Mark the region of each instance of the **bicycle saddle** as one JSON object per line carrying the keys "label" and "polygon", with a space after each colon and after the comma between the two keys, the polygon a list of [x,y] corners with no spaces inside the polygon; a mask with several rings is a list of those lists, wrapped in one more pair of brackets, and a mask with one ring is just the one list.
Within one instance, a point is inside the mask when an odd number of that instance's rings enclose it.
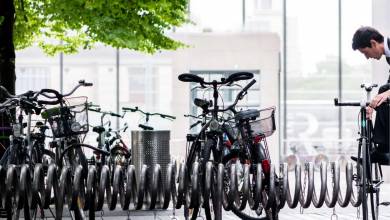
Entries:
{"label": "bicycle saddle", "polygon": [[208,108],[212,106],[212,101],[208,101],[203,99],[195,98],[194,100],[194,104],[199,107],[203,109],[203,110],[207,110]]}
{"label": "bicycle saddle", "polygon": [[249,110],[245,110],[241,111],[235,115],[235,117],[236,121],[249,120],[255,120],[258,116],[259,118],[260,113],[259,112],[257,109],[247,109]]}
{"label": "bicycle saddle", "polygon": [[102,126],[95,126],[97,127],[93,127],[93,132],[95,132],[99,134],[105,131],[105,128]]}

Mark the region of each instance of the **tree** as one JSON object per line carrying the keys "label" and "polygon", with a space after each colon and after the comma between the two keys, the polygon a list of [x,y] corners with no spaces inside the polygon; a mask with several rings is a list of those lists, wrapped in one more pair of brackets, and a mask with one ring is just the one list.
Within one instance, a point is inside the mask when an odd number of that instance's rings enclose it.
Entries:
{"label": "tree", "polygon": [[[15,94],[15,49],[23,49],[35,44],[42,48],[48,55],[53,55],[59,52],[74,53],[81,48],[90,48],[98,42],[117,48],[124,48],[151,53],[165,49],[176,49],[184,44],[173,40],[165,35],[166,31],[186,22],[187,0],[0,0],[0,84],[7,88],[11,93]],[[0,127],[9,127],[8,118],[0,117]],[[8,147],[6,139],[3,144]],[[0,102],[5,99],[0,97]],[[0,156],[4,153],[0,151]]]}
{"label": "tree", "polygon": [[37,43],[47,54],[53,55],[58,52],[73,53],[82,48],[90,48],[98,42],[117,48],[124,48],[151,53],[165,49],[175,49],[183,45],[179,42],[175,41],[165,35],[166,31],[186,22],[187,0],[67,0],[0,0],[0,82],[13,93],[15,81],[15,49],[22,49]]}

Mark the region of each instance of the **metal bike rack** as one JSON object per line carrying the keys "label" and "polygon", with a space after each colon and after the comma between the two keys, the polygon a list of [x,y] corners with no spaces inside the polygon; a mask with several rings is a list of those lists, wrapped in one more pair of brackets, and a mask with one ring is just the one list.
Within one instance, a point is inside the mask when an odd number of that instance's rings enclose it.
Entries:
{"label": "metal bike rack", "polygon": [[[68,167],[59,168],[54,163],[48,167],[46,175],[41,164],[37,164],[31,172],[27,164],[22,167],[19,179],[17,173],[16,166],[0,167],[0,186],[5,187],[5,191],[0,194],[1,201],[28,201],[28,207],[36,208],[37,200],[41,200],[43,210],[52,205],[50,197],[54,196],[57,219],[61,219],[62,211],[65,207],[72,210],[83,204],[80,209],[88,210],[92,213],[102,210],[103,206],[106,202],[110,210],[118,209],[119,204],[123,210],[138,210],[142,209],[153,210],[167,209],[172,203],[176,209],[183,207],[201,208],[206,198],[200,198],[211,194],[211,185],[201,187],[200,168],[198,161],[194,163],[191,170],[186,170],[184,163],[177,164],[169,162],[169,131],[153,132],[133,132],[134,165],[122,166],[117,166],[111,171],[107,165],[102,168],[98,176],[96,166],[89,167],[87,176],[82,175],[81,166],[76,169],[74,177]],[[354,208],[362,205],[362,190],[352,177],[358,175],[352,163],[348,162],[346,166],[342,167],[336,162],[322,163],[320,170],[316,171],[313,167],[313,163],[297,164],[292,168],[288,168],[286,163],[277,166],[271,164],[269,179],[260,178],[252,179],[250,172],[250,165],[238,163],[228,167],[218,163],[218,169],[212,169],[217,165],[209,162],[206,168],[206,173],[209,178],[211,172],[217,172],[221,177],[219,181],[223,181],[223,176],[229,176],[231,180],[228,194],[224,193],[225,187],[221,182],[215,190],[220,192],[220,201],[225,201],[223,206],[224,210],[233,209],[244,210],[247,206],[255,211],[259,204],[263,207],[296,208],[301,206],[301,210],[312,205],[317,208],[325,207],[334,208],[337,204],[341,207],[347,207],[350,203]],[[257,176],[261,176],[262,169],[260,164],[256,164]],[[264,184],[269,184],[269,192],[264,192]],[[240,181],[247,184],[246,187],[237,187]],[[315,172],[319,173],[321,178],[314,180]],[[255,188],[248,187],[251,182],[256,184]],[[341,187],[340,182],[346,182],[345,187]],[[32,200],[24,198],[31,195]],[[342,169],[343,169],[345,174],[340,175]]]}

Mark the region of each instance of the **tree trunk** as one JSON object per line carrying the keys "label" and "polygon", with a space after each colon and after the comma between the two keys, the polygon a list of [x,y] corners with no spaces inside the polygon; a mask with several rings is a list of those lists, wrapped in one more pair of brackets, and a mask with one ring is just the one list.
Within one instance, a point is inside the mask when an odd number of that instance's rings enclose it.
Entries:
{"label": "tree trunk", "polygon": [[[4,86],[11,94],[15,94],[15,50],[13,40],[13,30],[15,18],[15,13],[14,0],[0,0],[0,16],[3,17],[3,21],[0,24],[0,85]],[[10,135],[11,130],[7,130],[10,126],[9,120],[4,114],[0,114],[0,143],[5,147],[9,147],[9,142],[7,138],[5,139],[3,138]],[[0,93],[0,102],[4,102],[4,97],[2,93]],[[0,157],[4,152],[4,148],[0,146]]]}

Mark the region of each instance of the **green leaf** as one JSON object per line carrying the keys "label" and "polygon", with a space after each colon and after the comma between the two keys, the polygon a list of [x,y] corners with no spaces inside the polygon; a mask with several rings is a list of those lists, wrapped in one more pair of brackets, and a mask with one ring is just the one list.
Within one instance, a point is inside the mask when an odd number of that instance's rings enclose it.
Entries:
{"label": "green leaf", "polygon": [[22,49],[35,44],[39,45],[47,53],[53,55],[59,52],[70,53],[75,53],[80,49],[85,49],[92,48],[94,44],[98,42],[117,48],[124,48],[151,53],[162,50],[173,50],[186,45],[167,37],[166,33],[173,28],[188,22],[187,13],[188,0],[139,0],[135,1],[123,0],[71,0],[67,1],[59,0],[24,0],[24,10],[20,9],[20,4],[15,4],[16,14],[14,41],[17,49]]}

